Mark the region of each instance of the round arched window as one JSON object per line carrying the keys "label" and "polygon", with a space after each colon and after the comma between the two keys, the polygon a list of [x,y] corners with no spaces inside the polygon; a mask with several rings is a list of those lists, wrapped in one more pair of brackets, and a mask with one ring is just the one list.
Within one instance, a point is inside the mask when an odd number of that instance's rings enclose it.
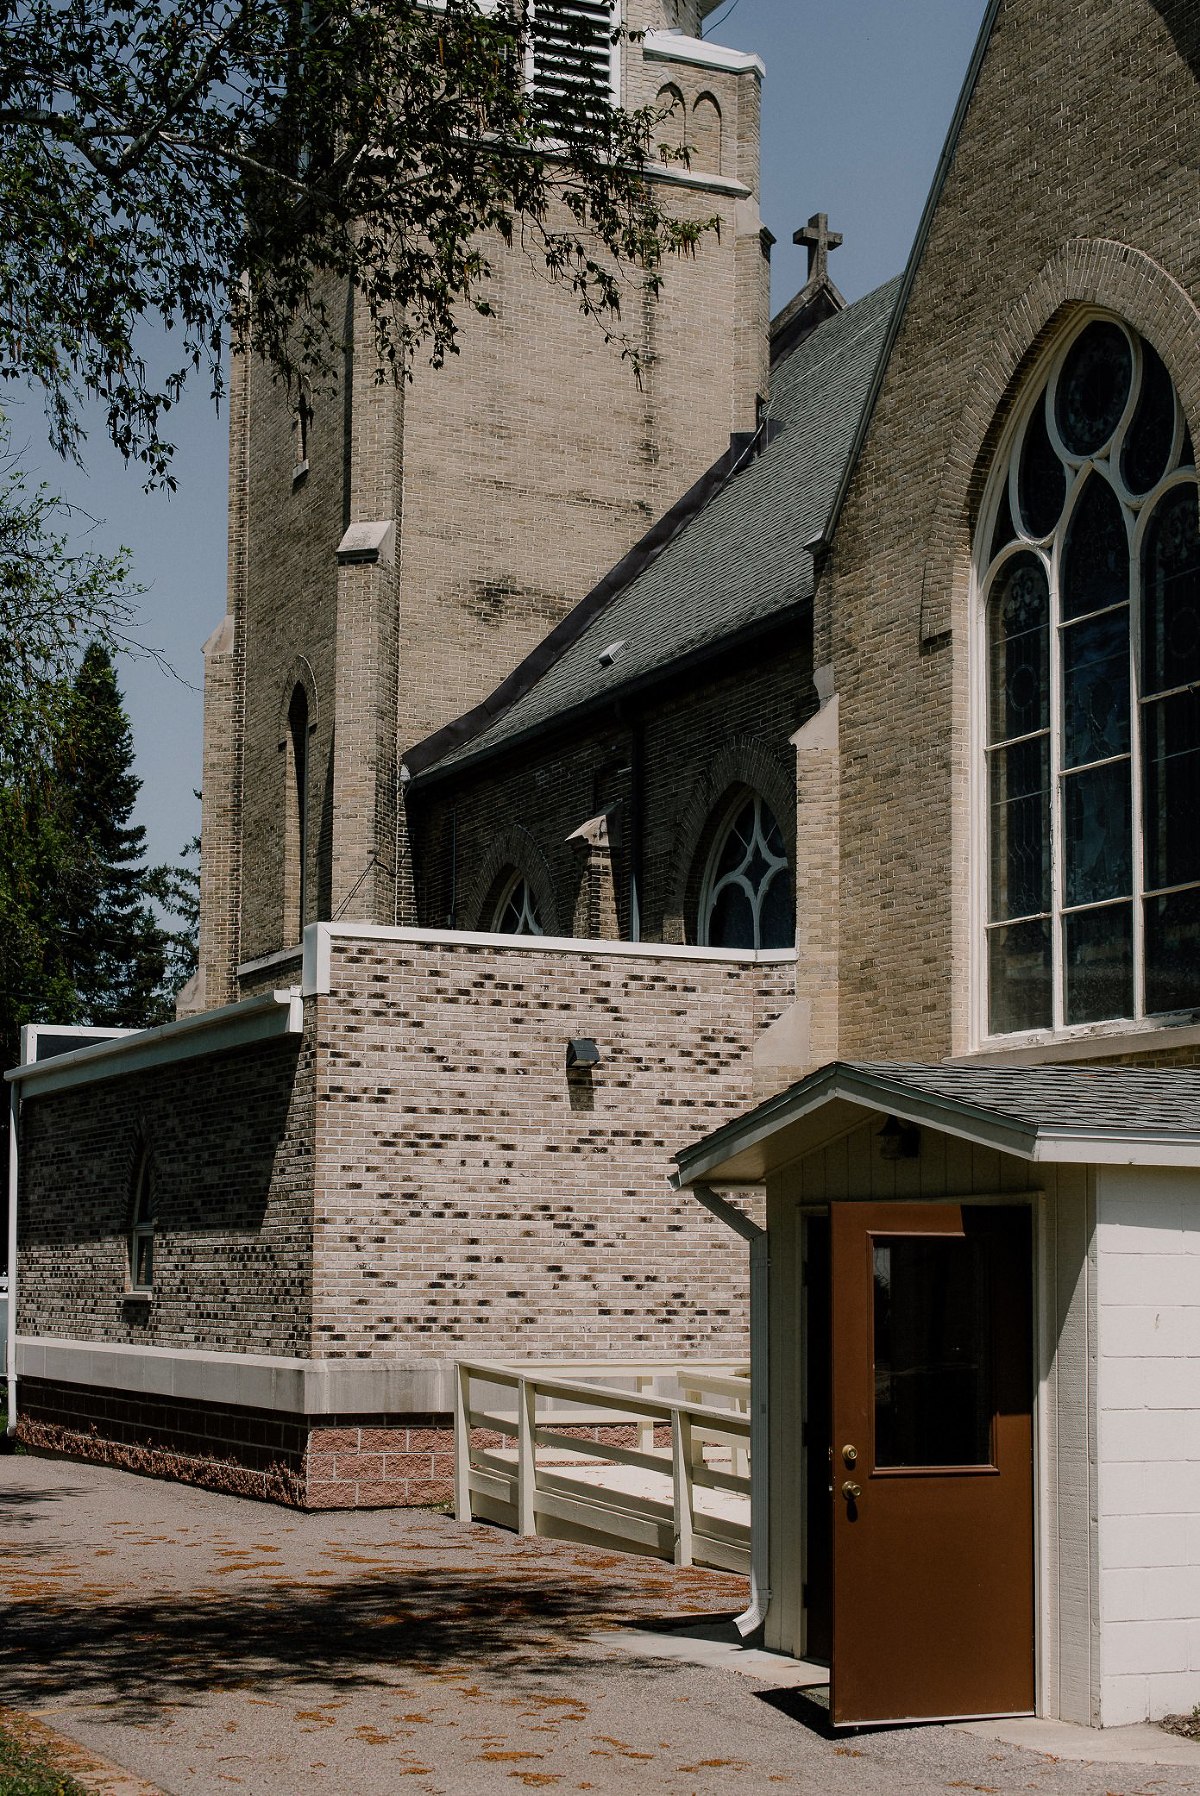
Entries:
{"label": "round arched window", "polygon": [[1080,325],[1036,377],[997,468],[984,512],[977,559],[984,640],[979,691],[987,816],[987,909],[981,965],[987,989],[985,1034],[1037,1031],[1200,1008],[1200,566],[1200,509],[1192,443],[1169,373],[1152,347],[1116,319],[1094,318]]}
{"label": "round arched window", "polygon": [[519,873],[514,873],[504,885],[494,913],[492,928],[495,933],[521,935],[541,935],[545,933],[536,896],[527,878]]}
{"label": "round arched window", "polygon": [[701,942],[711,946],[745,949],[790,948],[795,944],[795,911],[793,887],[785,844],[776,818],[760,795],[749,793],[738,798],[717,835],[701,900]]}

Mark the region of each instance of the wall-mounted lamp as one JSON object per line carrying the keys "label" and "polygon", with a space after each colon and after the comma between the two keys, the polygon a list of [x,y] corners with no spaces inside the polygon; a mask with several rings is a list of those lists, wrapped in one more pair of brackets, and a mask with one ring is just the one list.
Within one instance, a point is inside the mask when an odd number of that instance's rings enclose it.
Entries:
{"label": "wall-mounted lamp", "polygon": [[566,1051],[566,1066],[568,1070],[594,1067],[600,1063],[601,1055],[598,1045],[595,1040],[586,1038],[568,1040]]}
{"label": "wall-mounted lamp", "polygon": [[918,1157],[920,1150],[920,1128],[916,1125],[902,1122],[894,1116],[889,1116],[878,1133],[882,1159],[893,1161]]}

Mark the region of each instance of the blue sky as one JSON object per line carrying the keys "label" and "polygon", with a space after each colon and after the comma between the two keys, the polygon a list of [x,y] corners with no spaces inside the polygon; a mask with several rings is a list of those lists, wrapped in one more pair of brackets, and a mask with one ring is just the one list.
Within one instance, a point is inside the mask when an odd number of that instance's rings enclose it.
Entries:
{"label": "blue sky", "polygon": [[[773,304],[777,310],[804,281],[806,261],[790,238],[812,213],[825,210],[846,241],[831,259],[831,273],[848,299],[858,298],[904,265],[983,12],[985,0],[839,0],[734,0],[711,13],[705,35],[762,56],[768,69],[763,101],[763,213],[778,241],[773,258]],[[85,472],[63,465],[46,451],[44,421],[36,401],[2,395],[23,460],[98,522],[86,538],[96,548],[130,545],[137,578],[148,590],[141,602],[140,638],[166,654],[178,675],[173,679],[148,660],[129,660],[121,668],[143,785],[139,811],[154,860],[173,859],[199,825],[193,790],[200,782],[201,643],[224,613],[226,426],[199,381],[174,414],[178,493],[145,495],[136,470],[125,467],[96,431],[87,446]]]}

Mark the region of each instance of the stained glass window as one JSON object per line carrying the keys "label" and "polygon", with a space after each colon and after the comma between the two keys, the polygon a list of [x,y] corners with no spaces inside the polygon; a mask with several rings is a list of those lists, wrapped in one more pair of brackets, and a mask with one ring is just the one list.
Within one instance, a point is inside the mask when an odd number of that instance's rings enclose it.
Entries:
{"label": "stained glass window", "polygon": [[537,898],[526,876],[514,873],[505,886],[495,911],[492,926],[495,933],[520,935],[543,935],[544,929]]}
{"label": "stained glass window", "polygon": [[702,941],[712,946],[747,949],[791,948],[795,943],[794,895],[786,848],[777,820],[764,800],[758,794],[748,794],[738,801],[716,840],[701,905]]}
{"label": "stained glass window", "polygon": [[985,749],[989,816],[986,943],[987,1033],[1009,1034],[1200,1009],[1200,590],[1200,501],[1190,439],[1169,374],[1156,352],[1117,320],[1094,319],[1079,328],[1036,379],[998,464],[981,521],[986,657]]}

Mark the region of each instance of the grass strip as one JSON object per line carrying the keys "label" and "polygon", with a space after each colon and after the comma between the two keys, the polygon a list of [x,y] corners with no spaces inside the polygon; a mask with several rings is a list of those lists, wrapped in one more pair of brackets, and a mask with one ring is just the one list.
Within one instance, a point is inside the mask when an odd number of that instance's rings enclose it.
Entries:
{"label": "grass strip", "polygon": [[0,1723],[0,1796],[89,1796],[89,1792],[72,1776],[56,1767],[44,1749],[31,1743],[22,1742],[9,1728]]}

